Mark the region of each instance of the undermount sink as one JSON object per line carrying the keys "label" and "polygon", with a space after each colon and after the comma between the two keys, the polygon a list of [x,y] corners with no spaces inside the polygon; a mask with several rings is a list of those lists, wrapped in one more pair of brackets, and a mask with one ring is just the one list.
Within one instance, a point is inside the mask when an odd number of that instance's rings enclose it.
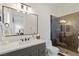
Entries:
{"label": "undermount sink", "polygon": [[30,40],[21,42],[23,41],[19,40],[14,42],[4,41],[0,42],[0,50],[2,50],[2,51],[6,49],[10,49],[8,48],[12,49],[10,48],[12,47],[16,48],[15,47],[17,48],[21,46],[28,46],[26,45],[30,46],[32,44],[37,42],[37,39],[32,39]]}
{"label": "undermount sink", "polygon": [[2,41],[0,42],[0,46],[8,44],[8,42]]}
{"label": "undermount sink", "polygon": [[8,41],[1,41],[0,44],[0,50],[3,48],[8,48],[12,46],[14,46],[14,47],[27,44],[31,42],[31,40],[22,42],[23,41],[20,40],[12,42]]}
{"label": "undermount sink", "polygon": [[4,51],[6,48],[8,51],[9,47],[11,50],[11,47],[18,47],[20,45],[16,42],[12,42],[12,43],[7,42],[3,42],[1,43],[0,44],[0,51]]}

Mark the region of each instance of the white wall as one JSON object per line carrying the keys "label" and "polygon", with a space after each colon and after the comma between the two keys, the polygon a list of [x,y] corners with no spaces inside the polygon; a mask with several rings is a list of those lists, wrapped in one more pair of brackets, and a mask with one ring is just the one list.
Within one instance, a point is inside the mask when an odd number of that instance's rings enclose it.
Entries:
{"label": "white wall", "polygon": [[32,6],[32,7],[35,11],[35,14],[36,12],[39,16],[38,15],[39,19],[38,17],[39,22],[39,26],[38,31],[41,36],[41,38],[46,40],[47,41],[47,45],[50,45],[50,40],[49,42],[50,38],[50,15],[52,14],[52,10],[50,6],[49,7],[49,3],[48,5],[46,4],[28,4]]}

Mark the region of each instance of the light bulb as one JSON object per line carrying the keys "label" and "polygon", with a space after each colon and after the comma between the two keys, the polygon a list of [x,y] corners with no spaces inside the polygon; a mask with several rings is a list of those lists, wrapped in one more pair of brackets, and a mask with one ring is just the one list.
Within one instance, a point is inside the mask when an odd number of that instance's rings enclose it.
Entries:
{"label": "light bulb", "polygon": [[66,20],[60,20],[60,23],[66,23]]}
{"label": "light bulb", "polygon": [[32,8],[30,7],[29,6],[27,12],[30,13],[34,13]]}

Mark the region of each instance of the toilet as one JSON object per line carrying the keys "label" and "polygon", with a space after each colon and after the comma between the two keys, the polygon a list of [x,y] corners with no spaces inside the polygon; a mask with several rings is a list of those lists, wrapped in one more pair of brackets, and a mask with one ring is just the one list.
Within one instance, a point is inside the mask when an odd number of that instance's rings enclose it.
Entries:
{"label": "toilet", "polygon": [[53,46],[52,47],[52,43],[51,40],[46,40],[46,47],[47,55],[50,56],[58,56],[59,50],[57,47]]}

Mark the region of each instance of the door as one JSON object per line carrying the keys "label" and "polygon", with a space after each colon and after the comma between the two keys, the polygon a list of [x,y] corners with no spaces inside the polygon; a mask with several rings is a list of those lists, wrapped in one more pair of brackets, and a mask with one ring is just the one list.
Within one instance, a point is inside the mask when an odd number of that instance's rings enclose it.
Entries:
{"label": "door", "polygon": [[59,21],[57,17],[52,15],[50,15],[50,36],[52,43],[52,45],[54,45],[58,37],[59,29]]}

